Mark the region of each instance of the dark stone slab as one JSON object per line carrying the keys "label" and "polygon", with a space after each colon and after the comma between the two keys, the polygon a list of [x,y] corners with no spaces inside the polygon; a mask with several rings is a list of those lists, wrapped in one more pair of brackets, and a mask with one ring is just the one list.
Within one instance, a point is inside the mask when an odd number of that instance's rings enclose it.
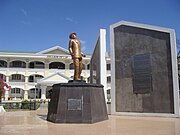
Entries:
{"label": "dark stone slab", "polygon": [[108,119],[107,110],[105,102],[103,86],[101,85],[96,84],[78,83],[71,82],[69,83],[62,83],[53,85],[53,88],[51,96],[51,100],[49,104],[47,120],[52,122],[55,123],[93,123],[101,121],[106,120]]}
{"label": "dark stone slab", "polygon": [[172,70],[171,46],[170,39],[170,33],[163,32],[142,28],[125,25],[121,25],[114,28],[114,42],[115,64],[115,93],[116,97],[115,100],[116,104],[115,104],[117,112],[132,112],[155,113],[174,113],[173,85]]}

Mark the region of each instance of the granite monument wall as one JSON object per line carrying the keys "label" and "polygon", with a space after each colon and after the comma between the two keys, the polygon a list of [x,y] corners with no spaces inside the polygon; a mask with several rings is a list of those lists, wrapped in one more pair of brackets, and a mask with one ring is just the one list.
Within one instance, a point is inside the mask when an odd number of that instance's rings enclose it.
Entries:
{"label": "granite monument wall", "polygon": [[111,25],[111,44],[112,80],[112,104],[112,112],[116,113],[121,112],[146,113],[154,113],[179,114],[178,105],[178,101],[177,72],[177,62],[175,54],[176,54],[174,39],[174,31],[170,29],[128,22],[122,21],[122,22]]}

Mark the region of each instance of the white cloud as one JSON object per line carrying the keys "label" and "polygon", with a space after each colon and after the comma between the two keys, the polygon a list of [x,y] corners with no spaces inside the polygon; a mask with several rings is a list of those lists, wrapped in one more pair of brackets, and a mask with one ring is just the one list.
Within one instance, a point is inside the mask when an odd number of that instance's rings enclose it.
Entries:
{"label": "white cloud", "polygon": [[79,23],[77,21],[69,17],[66,17],[65,20],[72,23]]}
{"label": "white cloud", "polygon": [[26,25],[30,25],[31,23],[32,22],[22,20],[22,21],[19,22],[23,24]]}
{"label": "white cloud", "polygon": [[68,17],[66,17],[66,20],[70,22],[73,22],[73,19]]}
{"label": "white cloud", "polygon": [[27,16],[27,11],[25,9],[21,8],[20,10],[23,15]]}
{"label": "white cloud", "polygon": [[81,49],[82,52],[85,52],[86,50],[86,46],[82,46]]}
{"label": "white cloud", "polygon": [[26,10],[22,8],[20,8],[19,11],[24,15],[24,19],[19,21],[21,22],[19,23],[21,23],[25,25],[30,25],[31,23],[28,19],[28,14]]}
{"label": "white cloud", "polygon": [[81,44],[85,44],[86,42],[87,41],[81,40],[80,39]]}

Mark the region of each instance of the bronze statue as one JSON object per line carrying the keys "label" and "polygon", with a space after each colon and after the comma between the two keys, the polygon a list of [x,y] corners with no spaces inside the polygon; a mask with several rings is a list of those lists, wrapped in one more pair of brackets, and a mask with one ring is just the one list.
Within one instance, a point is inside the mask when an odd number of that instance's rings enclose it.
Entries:
{"label": "bronze statue", "polygon": [[74,80],[81,80],[81,74],[83,66],[82,61],[82,57],[85,57],[85,55],[81,52],[80,41],[76,39],[76,34],[77,33],[73,32],[69,35],[70,40],[69,43],[69,50],[70,54],[72,57],[74,65]]}

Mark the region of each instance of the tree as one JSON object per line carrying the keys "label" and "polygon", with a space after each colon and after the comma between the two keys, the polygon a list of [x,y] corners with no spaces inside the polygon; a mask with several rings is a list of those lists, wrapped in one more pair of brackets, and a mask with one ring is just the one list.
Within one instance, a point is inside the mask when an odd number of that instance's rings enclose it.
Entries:
{"label": "tree", "polygon": [[11,88],[11,86],[8,86],[3,79],[0,79],[0,104],[2,101],[2,96],[4,96],[6,90],[5,89],[6,86],[7,90],[10,90]]}

